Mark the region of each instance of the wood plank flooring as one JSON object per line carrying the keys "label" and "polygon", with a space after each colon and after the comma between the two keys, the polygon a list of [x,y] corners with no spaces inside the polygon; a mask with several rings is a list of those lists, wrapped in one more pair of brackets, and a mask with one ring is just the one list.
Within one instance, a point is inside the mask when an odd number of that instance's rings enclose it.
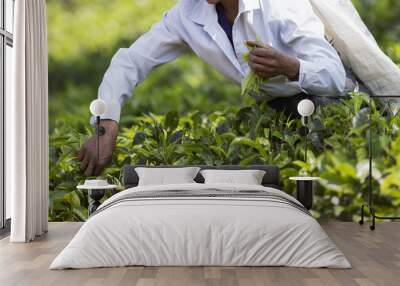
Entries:
{"label": "wood plank flooring", "polygon": [[134,267],[79,270],[48,270],[48,266],[54,258],[66,245],[80,227],[82,223],[50,223],[49,233],[43,237],[29,244],[10,244],[8,238],[0,240],[0,286],[39,285],[66,285],[70,286],[107,285],[158,286],[217,286],[221,285],[225,286],[304,285],[343,285],[350,286],[354,285],[367,286],[374,285],[383,286],[400,285],[400,223],[393,222],[379,223],[375,232],[369,231],[368,225],[360,226],[356,223],[331,222],[321,224],[332,239],[344,253],[352,264],[353,268],[348,270],[334,269],[310,269],[279,267]]}

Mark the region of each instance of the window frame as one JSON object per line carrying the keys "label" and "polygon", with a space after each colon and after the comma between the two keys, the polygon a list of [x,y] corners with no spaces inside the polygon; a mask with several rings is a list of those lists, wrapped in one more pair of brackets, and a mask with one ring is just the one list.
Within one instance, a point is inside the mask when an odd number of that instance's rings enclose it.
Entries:
{"label": "window frame", "polygon": [[[0,72],[0,138],[0,237],[9,232],[10,226],[10,219],[7,220],[6,215],[6,200],[5,177],[5,125],[5,119],[6,75],[6,60],[7,56],[6,54],[7,46],[13,48],[13,34],[6,30],[6,17],[11,15],[6,15],[6,0],[0,0],[0,11],[1,15],[0,28],[0,57],[1,61]],[[14,14],[15,0],[11,0],[12,1],[13,9],[12,10]],[[10,16],[13,17],[14,15]]]}

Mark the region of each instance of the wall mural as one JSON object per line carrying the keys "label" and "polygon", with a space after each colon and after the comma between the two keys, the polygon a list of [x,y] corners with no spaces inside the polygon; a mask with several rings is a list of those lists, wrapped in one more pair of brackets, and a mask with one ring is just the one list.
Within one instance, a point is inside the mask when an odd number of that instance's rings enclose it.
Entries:
{"label": "wall mural", "polygon": [[[383,215],[398,215],[400,211],[400,119],[390,105],[376,101],[370,106],[368,95],[361,93],[351,93],[348,98],[326,106],[317,108],[309,123],[308,162],[304,162],[304,137],[301,133],[302,125],[301,120],[290,117],[271,108],[267,102],[260,103],[249,96],[241,96],[241,86],[232,83],[189,51],[177,60],[153,71],[146,80],[135,89],[134,97],[124,106],[117,143],[112,162],[103,173],[110,183],[121,184],[121,167],[126,164],[220,165],[225,164],[272,164],[280,166],[283,188],[287,192],[293,194],[296,189],[295,184],[289,177],[304,174],[321,177],[316,193],[312,214],[318,219],[335,218],[346,220],[360,220],[359,208],[366,197],[368,189],[368,117],[371,107],[374,157],[373,166],[373,181],[376,209]],[[50,198],[49,219],[53,221],[78,221],[86,219],[88,205],[87,192],[77,190],[76,186],[85,180],[77,155],[79,148],[94,132],[89,124],[89,104],[97,95],[97,89],[113,55],[121,47],[128,47],[133,41],[150,28],[176,1],[131,1],[74,0],[66,1],[48,0],[49,57],[50,157]],[[395,0],[364,1],[354,0],[354,4],[383,51],[396,63],[400,65],[400,37],[398,17],[400,13],[400,2]]]}

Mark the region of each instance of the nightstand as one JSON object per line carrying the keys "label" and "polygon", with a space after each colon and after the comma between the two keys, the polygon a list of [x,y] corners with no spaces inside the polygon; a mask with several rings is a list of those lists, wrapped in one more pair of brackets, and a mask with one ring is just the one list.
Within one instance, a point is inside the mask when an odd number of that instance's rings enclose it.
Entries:
{"label": "nightstand", "polygon": [[314,177],[301,176],[297,177],[290,177],[289,179],[297,182],[297,189],[296,196],[298,201],[302,203],[305,208],[309,210],[312,208],[313,202],[314,187],[315,183],[313,183],[320,180],[320,178],[318,177]]}
{"label": "nightstand", "polygon": [[[89,205],[88,210],[89,216],[97,210],[97,208],[101,205],[100,200],[104,197],[105,193],[106,190],[111,189],[117,189],[118,187],[117,185],[113,185],[105,184],[101,185],[91,184],[86,180],[84,185],[78,185],[77,188],[80,189],[84,190],[88,190],[89,197]],[[91,202],[90,200],[91,198],[92,200]],[[95,181],[97,180],[92,180]]]}

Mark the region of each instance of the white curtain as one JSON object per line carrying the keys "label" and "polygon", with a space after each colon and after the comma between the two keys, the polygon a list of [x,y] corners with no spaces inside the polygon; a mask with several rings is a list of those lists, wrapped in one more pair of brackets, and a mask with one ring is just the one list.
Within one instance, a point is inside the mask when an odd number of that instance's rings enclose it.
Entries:
{"label": "white curtain", "polygon": [[13,85],[13,95],[6,100],[7,111],[6,116],[6,162],[7,166],[6,187],[11,189],[12,208],[11,213],[11,233],[10,242],[27,242],[32,240],[46,232],[48,228],[48,113],[48,77],[46,11],[45,0],[17,0],[15,6],[14,58]]}

